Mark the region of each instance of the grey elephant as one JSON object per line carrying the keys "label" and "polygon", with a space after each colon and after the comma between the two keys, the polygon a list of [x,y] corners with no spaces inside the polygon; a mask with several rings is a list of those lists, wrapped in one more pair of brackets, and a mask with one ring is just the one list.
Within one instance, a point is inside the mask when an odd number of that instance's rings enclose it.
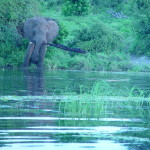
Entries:
{"label": "grey elephant", "polygon": [[47,46],[55,46],[55,47],[70,51],[72,51],[80,53],[85,53],[85,51],[77,48],[69,48],[63,45],[58,44],[54,44],[52,43],[58,34],[59,30],[59,27],[56,21],[52,19],[48,18],[38,17],[34,17],[29,19],[24,23],[24,28],[23,28],[25,36],[29,41],[28,47],[26,53],[23,65],[23,67],[28,67],[31,63],[36,64],[38,68],[44,67],[43,66],[44,59],[46,52]]}
{"label": "grey elephant", "polygon": [[40,17],[35,17],[27,20],[24,24],[24,28],[23,28],[25,35],[25,37],[31,42],[29,42],[26,54],[23,65],[25,67],[29,67],[27,66],[31,63],[37,64],[38,67],[42,67],[46,51],[47,45],[48,42],[52,42],[57,35],[59,30],[59,26],[58,25],[54,20]]}

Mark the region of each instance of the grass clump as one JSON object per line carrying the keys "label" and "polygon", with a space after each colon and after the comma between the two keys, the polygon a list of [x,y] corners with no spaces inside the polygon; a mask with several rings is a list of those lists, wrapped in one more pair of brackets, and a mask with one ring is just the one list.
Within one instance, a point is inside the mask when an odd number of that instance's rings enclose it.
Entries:
{"label": "grass clump", "polygon": [[111,85],[104,81],[97,81],[93,86],[90,92],[85,92],[83,86],[80,86],[80,94],[71,98],[66,101],[63,101],[63,100],[59,102],[59,111],[63,113],[63,117],[67,117],[75,119],[88,120],[96,119],[96,120],[104,118],[144,118],[146,115],[147,110],[149,115],[150,114],[150,110],[149,112],[148,109],[150,105],[150,101],[149,97],[145,98],[145,92],[135,87],[131,88],[133,89],[119,90],[119,91],[112,87]]}

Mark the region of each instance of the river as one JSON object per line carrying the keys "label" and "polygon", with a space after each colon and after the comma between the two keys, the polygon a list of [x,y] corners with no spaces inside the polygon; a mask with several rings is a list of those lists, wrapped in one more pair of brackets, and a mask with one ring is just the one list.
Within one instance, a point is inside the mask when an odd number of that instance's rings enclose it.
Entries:
{"label": "river", "polygon": [[0,69],[0,150],[47,150],[51,149],[58,150],[65,150],[69,149],[76,150],[97,150],[101,149],[114,150],[149,150],[150,144],[150,101],[149,97],[150,89],[150,73],[117,72],[76,71],[54,70],[30,70],[8,69]]}

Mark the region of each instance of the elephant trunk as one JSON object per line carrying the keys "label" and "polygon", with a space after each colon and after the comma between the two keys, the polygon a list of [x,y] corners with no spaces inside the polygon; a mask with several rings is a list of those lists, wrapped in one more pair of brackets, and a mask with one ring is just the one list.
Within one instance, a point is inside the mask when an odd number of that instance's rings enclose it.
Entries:
{"label": "elephant trunk", "polygon": [[38,43],[40,42],[37,43],[37,41],[33,52],[31,56],[31,62],[36,64],[38,60],[39,52],[42,45],[42,42]]}
{"label": "elephant trunk", "polygon": [[40,35],[38,36],[37,34],[36,37],[32,40],[35,41],[35,47],[31,57],[31,62],[37,64],[39,55],[39,52],[42,46],[42,45],[46,43],[45,41],[46,41],[44,37],[46,36],[42,36]]}

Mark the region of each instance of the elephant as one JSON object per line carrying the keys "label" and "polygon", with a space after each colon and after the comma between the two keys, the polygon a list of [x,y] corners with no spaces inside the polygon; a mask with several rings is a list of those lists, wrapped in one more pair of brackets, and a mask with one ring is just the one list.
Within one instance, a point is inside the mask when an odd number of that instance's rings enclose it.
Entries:
{"label": "elephant", "polygon": [[61,49],[65,50],[72,51],[80,53],[85,53],[85,51],[78,48],[69,48],[66,46],[58,44],[54,44],[52,43],[57,36],[59,32],[59,27],[56,21],[53,19],[41,17],[32,17],[34,18],[30,18],[24,23],[24,27],[23,28],[25,37],[29,40],[28,48],[27,49],[23,64],[23,67],[28,67],[31,63],[36,64],[38,68],[42,68],[43,66],[44,59],[46,52],[47,46],[54,46]]}
{"label": "elephant", "polygon": [[29,42],[26,54],[23,65],[24,67],[28,67],[29,64],[32,63],[36,64],[38,67],[42,67],[46,51],[48,41],[49,42],[53,42],[53,41],[57,35],[59,31],[59,27],[57,23],[52,19],[40,17],[35,17],[28,19],[24,24],[24,28],[23,28],[25,36],[30,42]]}

